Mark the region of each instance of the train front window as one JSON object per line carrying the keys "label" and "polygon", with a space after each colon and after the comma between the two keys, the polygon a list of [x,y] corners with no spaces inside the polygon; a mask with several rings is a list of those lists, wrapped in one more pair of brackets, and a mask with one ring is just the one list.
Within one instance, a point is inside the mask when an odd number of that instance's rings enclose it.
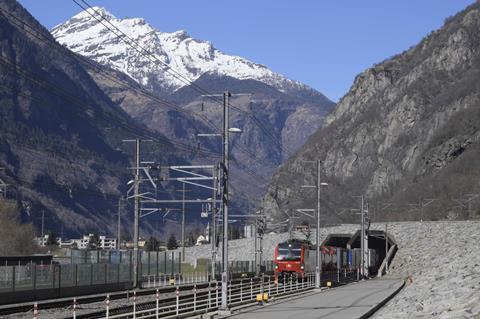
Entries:
{"label": "train front window", "polygon": [[278,253],[277,260],[282,261],[300,261],[301,259],[301,248],[299,247],[290,247],[287,245],[279,245],[278,249]]}

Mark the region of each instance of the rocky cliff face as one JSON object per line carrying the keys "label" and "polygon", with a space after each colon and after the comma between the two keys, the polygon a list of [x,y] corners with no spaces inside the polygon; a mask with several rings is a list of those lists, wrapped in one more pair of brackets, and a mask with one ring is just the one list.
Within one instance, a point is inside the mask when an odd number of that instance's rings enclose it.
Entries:
{"label": "rocky cliff face", "polygon": [[[326,125],[313,134],[304,147],[277,172],[265,199],[265,208],[276,218],[283,216],[284,211],[313,205],[314,194],[299,188],[304,182],[314,183],[314,168],[302,161],[320,159],[323,164],[323,176],[330,184],[322,193],[326,219],[333,222],[339,218],[355,218],[349,211],[338,215],[343,208],[358,207],[358,201],[351,196],[364,194],[370,198],[371,215],[375,205],[377,213],[393,219],[422,218],[442,218],[449,214],[455,218],[465,217],[457,203],[453,206],[453,198],[461,198],[468,193],[478,193],[480,189],[478,180],[480,169],[478,165],[480,124],[480,3],[475,3],[454,17],[448,19],[442,28],[430,34],[416,46],[365,71],[356,78],[350,90],[341,100],[326,121]],[[418,209],[426,204],[425,198],[437,198],[428,208]],[[381,211],[382,203],[390,202],[388,209]],[[421,210],[425,215],[420,217]]]}
{"label": "rocky cliff face", "polygon": [[[71,50],[104,66],[101,72],[89,67],[89,72],[101,88],[131,116],[174,141],[197,145],[210,151],[221,152],[221,142],[214,139],[197,139],[196,133],[220,133],[209,124],[222,128],[222,105],[200,95],[198,87],[212,93],[221,93],[227,89],[235,93],[248,93],[252,96],[232,97],[231,102],[235,109],[231,113],[231,125],[242,129],[243,133],[239,135],[232,135],[232,183],[238,194],[231,199],[246,211],[256,205],[274,169],[300,147],[306,140],[323,122],[324,117],[335,105],[320,93],[305,85],[276,73],[263,66],[237,56],[226,55],[209,42],[191,38],[185,31],[165,33],[155,29],[142,19],[119,19],[104,9],[96,7],[82,12],[50,31],[59,42]],[[107,29],[105,23],[111,30],[117,28],[135,42],[133,46],[124,42]],[[122,78],[121,84],[107,79],[100,73],[109,72],[116,78]],[[141,54],[137,51],[140,46],[148,50],[150,54]],[[193,162],[206,163],[204,158],[194,157]],[[164,104],[158,97],[169,102]]]}

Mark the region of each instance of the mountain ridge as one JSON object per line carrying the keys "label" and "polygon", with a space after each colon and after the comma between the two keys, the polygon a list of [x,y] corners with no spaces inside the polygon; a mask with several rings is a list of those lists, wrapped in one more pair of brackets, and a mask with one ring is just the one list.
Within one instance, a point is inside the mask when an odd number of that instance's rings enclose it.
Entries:
{"label": "mountain ridge", "polygon": [[[313,196],[300,189],[296,194],[295,189],[305,182],[302,177],[311,180],[315,172],[301,163],[306,160],[321,160],[323,164],[323,179],[329,180],[329,186],[322,191],[326,221],[351,220],[354,215],[343,210],[358,207],[358,202],[353,196],[364,194],[369,197],[372,209],[383,218],[392,220],[458,218],[467,218],[465,211],[453,198],[465,203],[465,194],[479,193],[480,186],[476,179],[480,174],[473,160],[479,156],[479,123],[480,87],[477,80],[480,75],[480,3],[477,2],[446,21],[445,25],[426,37],[415,46],[364,71],[355,78],[353,85],[326,120],[324,126],[314,133],[296,155],[284,163],[273,179],[264,202],[266,207],[275,218],[280,218],[284,210],[300,207],[303,200],[313,206]],[[427,207],[423,207],[426,198],[437,199]],[[380,203],[391,203],[389,209],[382,211]]]}
{"label": "mountain ridge", "polygon": [[[264,65],[252,62],[244,58],[225,54],[213,46],[210,41],[204,41],[192,38],[184,29],[170,33],[159,31],[146,22],[143,18],[131,18],[119,19],[102,7],[93,7],[81,12],[65,22],[52,28],[51,32],[59,42],[74,51],[127,74],[144,86],[154,90],[161,88],[171,93],[181,87],[188,85],[186,79],[191,82],[199,78],[202,74],[210,72],[220,75],[226,75],[240,79],[254,79],[272,86],[285,93],[292,94],[304,92],[317,98],[327,99],[323,95],[310,87],[295,80],[291,80],[280,74],[272,71]],[[141,60],[137,51],[129,51],[125,45],[115,39],[115,36],[98,30],[106,27],[119,29],[134,41],[142,45],[157,59],[161,61],[162,67],[149,63],[148,59],[142,60],[142,67],[138,67],[128,61],[132,59]],[[98,13],[104,20],[99,21],[94,18]],[[167,71],[173,69],[178,76],[172,75]],[[103,43],[99,49],[99,42]],[[98,36],[103,38],[99,41]]]}

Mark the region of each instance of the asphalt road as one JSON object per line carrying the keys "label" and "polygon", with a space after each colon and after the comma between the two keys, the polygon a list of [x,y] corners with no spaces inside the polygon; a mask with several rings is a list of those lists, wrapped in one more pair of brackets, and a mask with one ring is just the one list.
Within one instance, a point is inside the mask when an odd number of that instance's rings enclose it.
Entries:
{"label": "asphalt road", "polygon": [[403,280],[399,279],[387,279],[379,278],[355,283],[329,290],[320,292],[316,292],[265,306],[256,308],[252,310],[240,313],[231,317],[237,319],[251,319],[255,318],[268,319],[325,319],[350,319],[359,318],[392,294],[403,284]]}

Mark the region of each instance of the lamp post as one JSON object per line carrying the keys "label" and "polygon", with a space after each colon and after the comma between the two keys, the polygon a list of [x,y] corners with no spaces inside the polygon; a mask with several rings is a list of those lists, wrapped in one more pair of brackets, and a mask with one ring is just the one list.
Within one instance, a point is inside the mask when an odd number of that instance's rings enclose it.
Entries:
{"label": "lamp post", "polygon": [[140,188],[141,176],[141,170],[140,151],[140,147],[142,142],[152,142],[152,140],[146,140],[137,138],[132,140],[122,140],[122,142],[131,142],[135,143],[135,167],[132,168],[134,172],[134,180],[127,183],[128,186],[133,183],[134,199],[134,231],[133,238],[134,242],[133,259],[133,287],[138,289],[139,283],[139,222],[141,210],[141,197],[139,192]]}
{"label": "lamp post", "polygon": [[320,194],[321,186],[327,186],[327,183],[321,183],[321,161],[317,159],[317,185],[316,183],[317,189],[317,209],[316,220],[317,224],[316,239],[316,277],[315,288],[320,288],[321,284],[321,265],[320,242]]}
{"label": "lamp post", "polygon": [[243,131],[238,128],[230,128],[229,123],[229,97],[232,95],[227,90],[224,94],[224,118],[223,141],[223,166],[224,170],[223,174],[224,180],[222,201],[223,205],[223,251],[222,255],[223,259],[222,284],[222,291],[221,310],[228,311],[228,296],[227,292],[228,288],[229,268],[228,255],[228,215],[229,193],[229,133],[240,133]]}
{"label": "lamp post", "polygon": [[319,289],[321,285],[321,265],[320,242],[320,202],[321,186],[328,186],[328,183],[321,183],[321,162],[322,161],[318,160],[314,162],[310,160],[310,163],[317,163],[317,180],[315,186],[306,185],[301,187],[315,187],[317,191],[317,202],[316,217],[315,215],[317,228],[316,231],[316,259],[315,266],[316,264],[315,271],[315,288]]}
{"label": "lamp post", "polygon": [[[223,216],[222,220],[223,236],[222,259],[222,273],[221,277],[222,283],[222,290],[220,310],[225,312],[229,312],[228,305],[228,279],[229,275],[228,254],[228,215],[229,193],[229,133],[242,133],[242,130],[238,128],[231,128],[229,122],[229,98],[233,95],[228,91],[223,92],[223,134],[198,134],[198,136],[223,136],[223,146],[222,167],[223,171],[222,208]],[[218,96],[216,95],[208,95],[211,96]]]}

